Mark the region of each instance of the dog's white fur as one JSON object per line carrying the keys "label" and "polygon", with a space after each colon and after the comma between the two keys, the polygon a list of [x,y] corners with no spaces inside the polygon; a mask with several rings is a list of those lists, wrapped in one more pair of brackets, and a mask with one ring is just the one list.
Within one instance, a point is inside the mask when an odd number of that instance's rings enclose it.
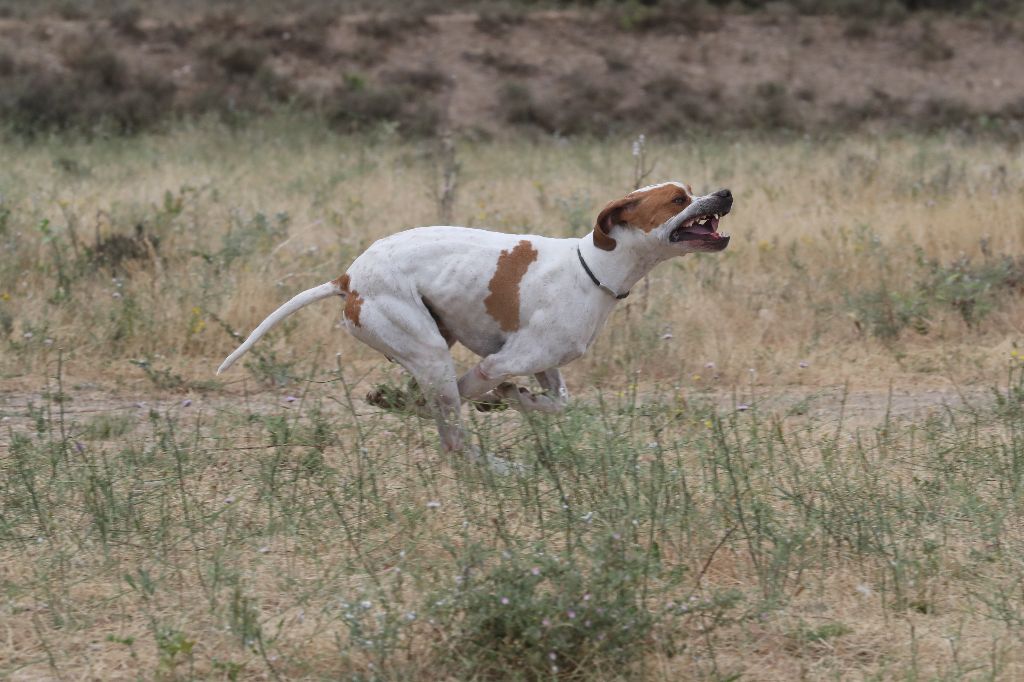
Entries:
{"label": "dog's white fur", "polygon": [[[644,187],[605,207],[594,231],[583,238],[558,239],[532,235],[513,235],[468,228],[444,226],[411,229],[377,241],[354,261],[344,276],[298,294],[267,317],[221,365],[217,374],[227,369],[261,337],[284,318],[310,303],[333,296],[346,297],[344,325],[352,335],[402,365],[415,379],[425,400],[418,407],[435,418],[444,449],[474,451],[465,441],[459,415],[462,398],[489,405],[505,402],[522,411],[560,412],[565,406],[569,395],[558,368],[583,355],[592,344],[618,300],[607,291],[625,292],[661,261],[693,251],[714,251],[724,248],[729,238],[717,234],[717,217],[700,239],[669,240],[674,230],[688,228],[702,215],[727,213],[733,201],[727,190],[695,198],[687,186],[677,182]],[[458,379],[449,349],[456,340],[483,358],[474,368]],[[540,395],[508,383],[509,377],[534,375],[545,390]],[[600,289],[582,267],[577,250],[604,287]]]}

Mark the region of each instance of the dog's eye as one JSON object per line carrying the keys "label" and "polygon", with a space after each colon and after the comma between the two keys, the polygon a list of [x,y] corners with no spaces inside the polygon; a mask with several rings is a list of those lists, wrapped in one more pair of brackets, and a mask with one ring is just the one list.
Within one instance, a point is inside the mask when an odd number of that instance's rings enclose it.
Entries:
{"label": "dog's eye", "polygon": [[688,202],[688,198],[683,196],[681,196],[674,199],[673,198],[673,203],[683,205],[681,204],[685,204]]}

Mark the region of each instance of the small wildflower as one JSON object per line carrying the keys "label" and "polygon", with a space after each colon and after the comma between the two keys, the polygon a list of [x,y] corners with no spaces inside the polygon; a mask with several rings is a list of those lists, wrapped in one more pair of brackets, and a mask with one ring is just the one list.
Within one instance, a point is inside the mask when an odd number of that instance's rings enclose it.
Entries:
{"label": "small wildflower", "polygon": [[715,369],[716,365],[714,362],[708,362],[704,365],[705,369]]}
{"label": "small wildflower", "polygon": [[535,576],[539,576],[541,574],[541,570],[539,567],[535,566],[531,568],[531,574]]}
{"label": "small wildflower", "polygon": [[711,420],[707,418],[704,422],[705,427],[710,429],[713,425]]}
{"label": "small wildflower", "polygon": [[572,610],[567,610],[567,615],[569,619],[575,619],[576,617],[576,612]]}
{"label": "small wildflower", "polygon": [[693,382],[697,382],[701,381],[701,375],[699,374],[694,374],[692,378]]}
{"label": "small wildflower", "polygon": [[51,338],[47,338],[43,340],[44,345],[49,346],[53,344],[53,339]]}
{"label": "small wildflower", "polygon": [[33,338],[34,334],[31,332],[25,332],[22,337],[26,339],[27,340],[29,340]]}
{"label": "small wildflower", "polygon": [[76,440],[74,444],[75,446],[76,451],[80,453],[84,453],[85,449],[85,448],[82,443]]}
{"label": "small wildflower", "polygon": [[738,405],[736,409],[740,412],[744,412],[750,409],[750,405],[743,403],[742,403]]}
{"label": "small wildflower", "polygon": [[662,340],[670,340],[674,337],[672,333],[664,333],[661,337]]}
{"label": "small wildflower", "polygon": [[550,619],[546,618],[545,617],[542,621],[542,626],[546,628],[550,627],[551,623]]}
{"label": "small wildflower", "polygon": [[427,508],[433,509],[437,509],[441,506],[440,502],[435,500],[431,500],[426,503]]}
{"label": "small wildflower", "polygon": [[289,395],[284,398],[285,402],[286,402],[290,403],[295,401],[297,397],[290,395]]}
{"label": "small wildflower", "polygon": [[584,594],[583,599],[584,601],[588,601],[591,599],[591,595],[589,593],[585,593],[587,594]]}
{"label": "small wildflower", "polygon": [[549,659],[553,661],[557,659],[557,655],[556,652],[552,651],[553,652],[549,652]]}
{"label": "small wildflower", "polygon": [[112,297],[115,299],[122,299],[122,294],[118,291],[116,291],[112,293]]}
{"label": "small wildflower", "polygon": [[265,554],[269,553],[270,549],[268,546],[263,546],[259,548],[259,552],[263,554]]}
{"label": "small wildflower", "polygon": [[10,296],[7,292],[3,292],[0,296],[0,300],[7,301],[9,301],[11,297]]}
{"label": "small wildflower", "polygon": [[371,608],[373,603],[369,600],[364,600],[360,602],[360,606],[365,610],[367,610]]}
{"label": "small wildflower", "polygon": [[191,406],[192,403],[191,399],[185,399],[182,403],[182,407],[187,407]]}
{"label": "small wildflower", "polygon": [[501,597],[500,601],[502,605],[508,605],[510,602],[509,598],[505,596]]}
{"label": "small wildflower", "polygon": [[232,504],[235,500],[234,496],[229,496],[224,499],[224,503],[227,504]]}
{"label": "small wildflower", "polygon": [[416,619],[417,615],[414,611],[410,611],[405,613],[405,619],[408,621],[413,621]]}
{"label": "small wildflower", "polygon": [[803,360],[799,362],[799,366],[801,369],[805,369],[809,367],[809,363],[807,361]]}

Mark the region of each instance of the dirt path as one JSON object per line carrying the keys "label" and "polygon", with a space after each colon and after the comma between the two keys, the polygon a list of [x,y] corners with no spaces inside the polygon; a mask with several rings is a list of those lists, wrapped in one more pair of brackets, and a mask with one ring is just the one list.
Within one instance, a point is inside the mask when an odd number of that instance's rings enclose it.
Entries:
{"label": "dirt path", "polygon": [[[758,386],[690,393],[686,399],[693,405],[711,400],[721,413],[757,411],[762,416],[778,417],[794,427],[809,422],[822,426],[836,426],[841,418],[843,428],[849,430],[878,426],[888,418],[899,423],[917,422],[942,413],[984,407],[992,402],[992,387],[911,386],[888,388],[860,388],[841,385],[813,386]],[[76,431],[103,417],[117,417],[129,420],[146,421],[152,413],[181,417],[203,414],[229,413],[266,414],[301,408],[302,387],[248,392],[239,389],[210,392],[183,391],[179,392],[160,391],[144,385],[136,387],[106,387],[93,383],[65,390],[69,397],[63,404],[64,422]],[[35,428],[36,416],[49,410],[51,419],[57,419],[62,407],[45,389],[30,390],[20,381],[0,383],[0,443],[9,444],[12,433],[29,433]],[[327,413],[349,411],[342,401],[326,400],[321,408]],[[316,384],[310,395],[335,396],[341,392]],[[376,409],[357,398],[355,402],[358,414]],[[360,385],[353,388],[354,396],[364,395],[367,387]],[[595,396],[575,395],[576,401],[593,401]]]}

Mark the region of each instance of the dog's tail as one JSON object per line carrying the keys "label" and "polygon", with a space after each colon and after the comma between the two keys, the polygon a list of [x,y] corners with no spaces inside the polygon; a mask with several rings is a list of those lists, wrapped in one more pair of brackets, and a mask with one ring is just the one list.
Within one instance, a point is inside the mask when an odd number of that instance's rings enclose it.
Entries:
{"label": "dog's tail", "polygon": [[268,316],[246,339],[239,347],[226,358],[217,370],[218,375],[229,368],[261,338],[272,328],[288,316],[300,309],[312,303],[334,295],[344,296],[345,292],[341,288],[336,281],[331,281],[299,293]]}

